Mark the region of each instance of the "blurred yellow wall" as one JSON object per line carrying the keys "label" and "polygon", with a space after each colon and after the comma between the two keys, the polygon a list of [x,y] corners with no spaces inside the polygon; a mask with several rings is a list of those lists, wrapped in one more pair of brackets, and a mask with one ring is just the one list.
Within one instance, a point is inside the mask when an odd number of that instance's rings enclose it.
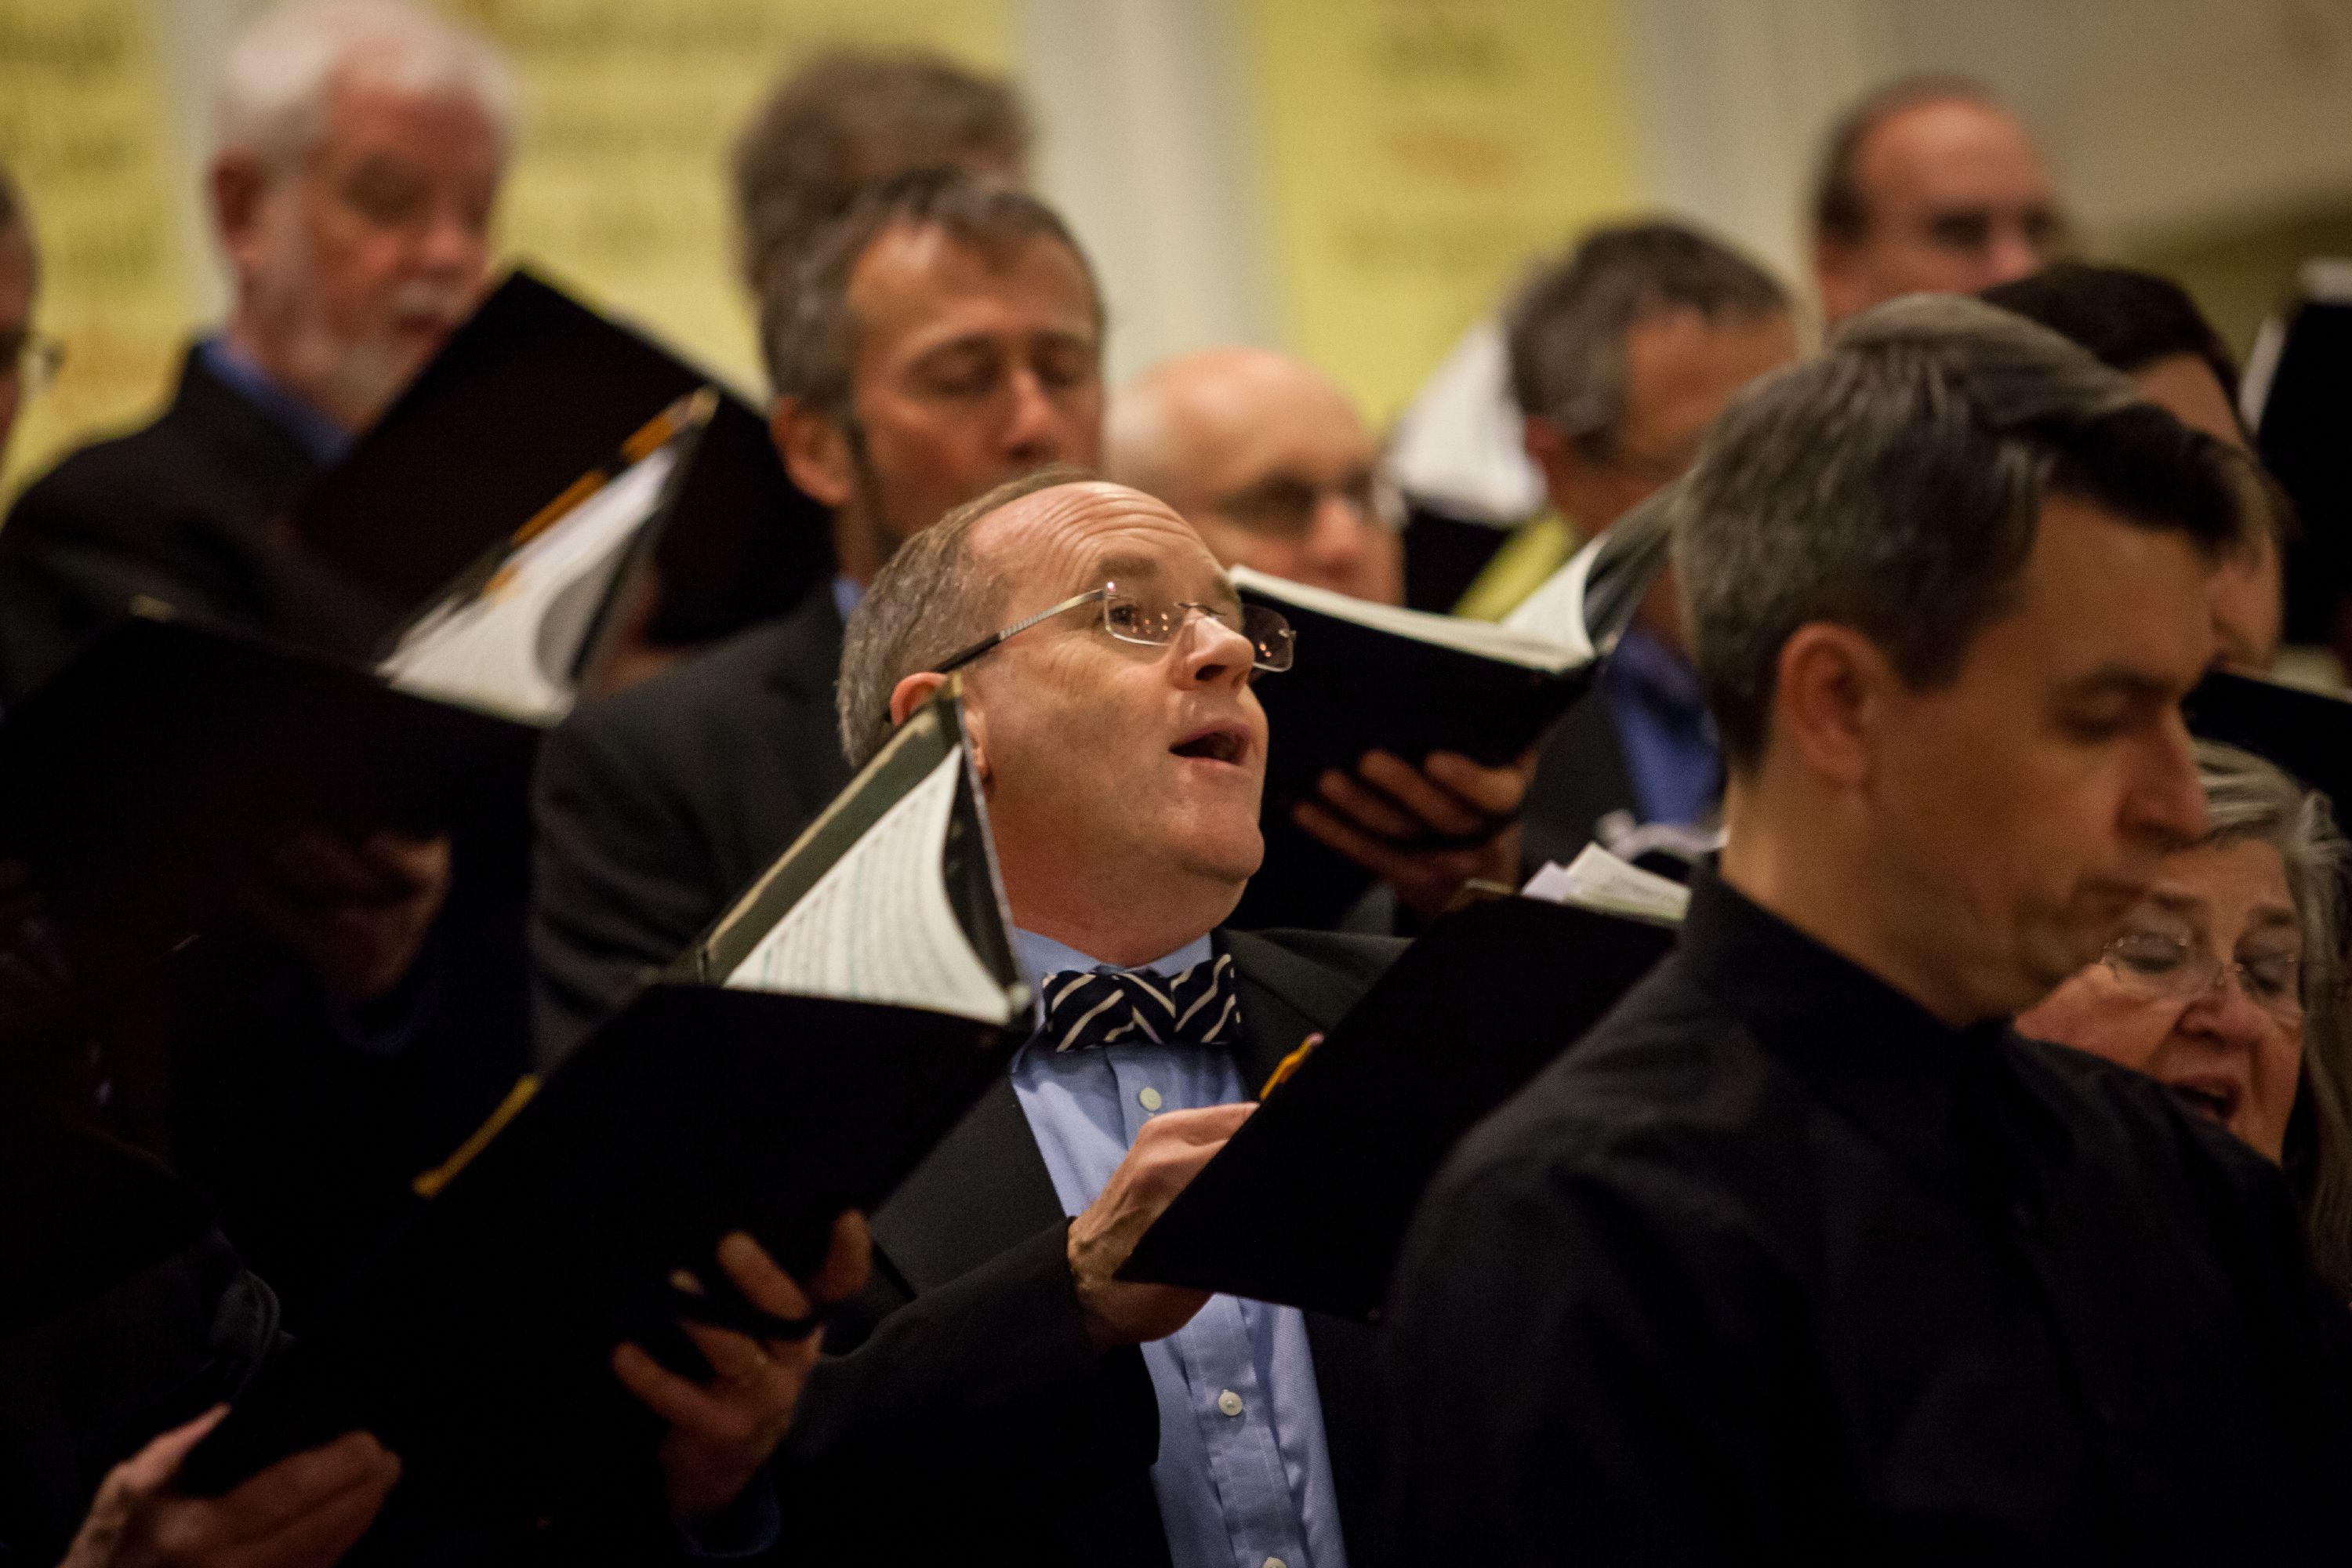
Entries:
{"label": "blurred yellow wall", "polygon": [[756,392],[762,387],[751,311],[735,279],[725,163],[736,131],[783,65],[830,41],[930,45],[973,65],[1002,72],[1013,67],[1006,0],[444,0],[446,8],[479,25],[509,51],[527,90],[525,137],[504,198],[501,237],[509,252],[538,261],[596,304],[647,323],[703,363]]}
{"label": "blurred yellow wall", "polygon": [[1240,0],[1263,132],[1261,155],[1282,310],[1293,348],[1332,371],[1381,421],[1391,416],[1458,336],[1536,256],[1558,249],[1586,222],[1629,208],[1640,196],[1619,0]]}
{"label": "blurred yellow wall", "polygon": [[24,189],[45,261],[35,324],[67,343],[68,360],[56,385],[24,408],[0,479],[6,493],[94,432],[142,420],[167,391],[194,305],[168,153],[173,131],[146,0],[0,0],[0,154]]}

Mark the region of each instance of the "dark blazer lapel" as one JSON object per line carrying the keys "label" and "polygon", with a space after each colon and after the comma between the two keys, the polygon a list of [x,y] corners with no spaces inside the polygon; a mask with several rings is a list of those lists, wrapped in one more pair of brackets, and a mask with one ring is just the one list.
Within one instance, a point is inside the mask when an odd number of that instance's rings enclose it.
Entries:
{"label": "dark blazer lapel", "polygon": [[[1255,1096],[1280,1062],[1312,1033],[1331,1028],[1366,987],[1369,978],[1338,972],[1295,949],[1309,942],[1348,942],[1317,933],[1295,933],[1293,942],[1279,942],[1261,933],[1220,931],[1216,940],[1234,957],[1242,1018],[1242,1038],[1234,1050],[1247,1091]],[[1354,939],[1356,948],[1384,948],[1390,945]]]}
{"label": "dark blazer lapel", "polygon": [[840,739],[835,695],[844,644],[844,628],[829,578],[820,583],[789,616],[767,682],[782,699],[780,708],[791,748],[805,759],[808,781],[818,788],[818,805],[846,785],[851,775]]}
{"label": "dark blazer lapel", "polygon": [[1064,1216],[1062,1207],[1009,1077],[993,1081],[966,1115],[873,1218],[874,1245],[913,1293],[928,1292],[1003,1253]]}

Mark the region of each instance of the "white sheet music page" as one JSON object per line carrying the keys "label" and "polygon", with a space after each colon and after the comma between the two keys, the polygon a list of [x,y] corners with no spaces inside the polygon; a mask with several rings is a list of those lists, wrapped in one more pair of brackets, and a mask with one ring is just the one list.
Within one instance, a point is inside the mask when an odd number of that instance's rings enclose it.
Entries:
{"label": "white sheet music page", "polygon": [[453,605],[443,605],[419,621],[379,668],[392,684],[420,694],[475,703],[538,721],[561,719],[577,698],[569,675],[632,540],[656,510],[678,453],[667,445],[629,468],[518,550],[479,595]]}
{"label": "white sheet music page", "polygon": [[943,758],[924,781],[892,806],[769,931],[724,982],[730,987],[771,990],[920,1007],[993,1022],[1010,1022],[1012,1009],[1005,987],[976,955],[948,899],[940,859],[964,761],[960,750]]}

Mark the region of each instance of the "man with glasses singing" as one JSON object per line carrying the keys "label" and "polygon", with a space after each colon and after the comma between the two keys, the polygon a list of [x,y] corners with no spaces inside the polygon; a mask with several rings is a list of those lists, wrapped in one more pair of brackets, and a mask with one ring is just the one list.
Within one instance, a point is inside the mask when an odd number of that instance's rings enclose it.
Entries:
{"label": "man with glasses singing", "polygon": [[[1235,347],[1198,352],[1164,362],[1139,376],[1114,398],[1106,427],[1106,461],[1109,477],[1163,500],[1191,523],[1220,561],[1390,605],[1404,603],[1402,502],[1382,474],[1379,447],[1347,394],[1319,370],[1273,351]],[[1490,769],[1454,752],[1408,760],[1378,750],[1361,758],[1353,775],[1332,771],[1321,782],[1318,800],[1294,807],[1299,824],[1331,848],[1382,877],[1395,902],[1423,920],[1440,914],[1467,879],[1517,883],[1520,854],[1517,823],[1533,760]],[[1467,848],[1409,849],[1399,840],[1430,833],[1454,840],[1483,837]],[[1366,904],[1348,924],[1386,926],[1387,907]]]}
{"label": "man with glasses singing", "polygon": [[1137,1238],[1250,1111],[1246,1098],[1307,1034],[1330,1026],[1395,954],[1394,942],[1333,935],[1255,936],[1221,930],[1263,853],[1257,818],[1268,731],[1251,683],[1288,667],[1291,632],[1276,613],[1244,606],[1199,536],[1162,502],[1063,470],[1013,483],[956,510],[897,552],[849,621],[838,702],[851,759],[866,757],[956,669],[1022,960],[1041,997],[1042,1026],[999,1083],[874,1218],[875,1279],[851,1320],[835,1323],[782,1474],[792,1518],[814,1520],[830,1540],[813,1560],[1020,1562],[1336,1568],[1374,1548],[1363,1519],[1379,1462],[1366,1331],[1283,1308],[1114,1279]]}

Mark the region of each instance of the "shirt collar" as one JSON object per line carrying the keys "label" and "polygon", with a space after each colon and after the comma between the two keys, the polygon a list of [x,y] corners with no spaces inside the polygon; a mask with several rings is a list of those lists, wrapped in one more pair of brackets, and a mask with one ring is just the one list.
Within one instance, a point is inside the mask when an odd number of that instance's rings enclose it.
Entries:
{"label": "shirt collar", "polygon": [[2012,1100],[2000,1082],[2015,1078],[2008,1064],[2013,1038],[2003,1018],[1955,1029],[1891,984],[1754,902],[1703,865],[1693,874],[1693,895],[1678,946],[1682,961],[1696,984],[1736,1012],[1768,1049],[1853,1123],[1916,1167],[1945,1179],[1958,1175],[1964,1155],[1954,1134],[1963,1098]]}
{"label": "shirt collar", "polygon": [[1610,670],[1613,678],[1633,683],[1652,703],[1676,711],[1705,713],[1705,697],[1697,674],[1689,663],[1639,622],[1628,626],[1621,635],[1611,657]]}
{"label": "shirt collar", "polygon": [[830,586],[834,603],[845,626],[865,595],[866,588],[845,574],[837,573],[831,578]]}
{"label": "shirt collar", "polygon": [[205,367],[214,376],[296,437],[321,464],[337,461],[352,445],[353,436],[308,400],[278,383],[261,365],[236,349],[224,335],[204,339],[196,349]]}
{"label": "shirt collar", "polygon": [[1207,933],[1158,959],[1138,966],[1110,965],[1055,940],[1015,927],[1013,933],[1016,956],[1032,988],[1040,987],[1045,977],[1056,973],[1123,968],[1172,976],[1214,956],[1213,940]]}

